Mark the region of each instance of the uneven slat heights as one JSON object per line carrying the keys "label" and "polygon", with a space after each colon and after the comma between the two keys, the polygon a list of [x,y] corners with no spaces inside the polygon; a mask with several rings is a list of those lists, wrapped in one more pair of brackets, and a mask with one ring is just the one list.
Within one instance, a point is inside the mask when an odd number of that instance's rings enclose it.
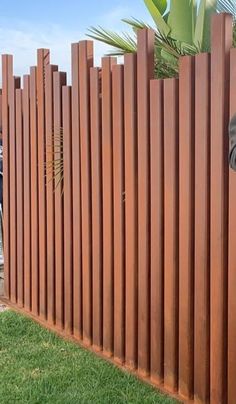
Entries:
{"label": "uneven slat heights", "polygon": [[236,195],[236,178],[228,163],[228,121],[236,112],[236,49],[230,49],[232,41],[232,18],[225,13],[212,17],[212,53],[180,57],[179,78],[154,79],[155,45],[154,31],[145,29],[138,31],[138,54],[125,54],[123,64],[110,57],[102,58],[102,67],[93,67],[93,42],[83,41],[72,45],[71,86],[67,84],[66,75],[49,63],[49,50],[38,49],[37,67],[30,67],[30,74],[23,77],[23,89],[20,88],[20,80],[14,76],[12,55],[2,55],[2,92],[0,96],[0,124],[2,119],[4,170],[3,190],[5,298],[45,324],[69,336],[73,335],[79,342],[133,371],[139,376],[189,402],[208,404],[235,404],[236,341],[236,252],[235,245],[236,223],[235,205]]}

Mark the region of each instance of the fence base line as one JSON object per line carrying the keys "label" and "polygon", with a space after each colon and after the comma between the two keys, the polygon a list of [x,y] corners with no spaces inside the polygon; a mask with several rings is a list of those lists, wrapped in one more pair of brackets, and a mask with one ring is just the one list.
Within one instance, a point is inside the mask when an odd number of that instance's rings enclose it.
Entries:
{"label": "fence base line", "polygon": [[125,373],[127,372],[135,376],[139,380],[148,384],[158,389],[161,393],[165,394],[181,403],[186,404],[194,404],[194,400],[187,400],[183,397],[176,393],[176,394],[163,387],[163,385],[148,377],[141,376],[138,371],[133,369],[125,364],[119,363],[119,361],[106,355],[106,352],[102,351],[100,347],[97,347],[92,345],[88,346],[84,342],[73,335],[68,333],[64,331],[60,328],[55,325],[51,325],[45,320],[33,314],[27,310],[19,308],[17,304],[14,304],[4,297],[0,297],[0,304],[4,304],[8,306],[12,310],[17,313],[24,315],[37,323],[46,329],[55,333],[62,338],[68,341],[78,344],[82,348],[94,353],[99,357],[104,360],[111,364],[116,366]]}

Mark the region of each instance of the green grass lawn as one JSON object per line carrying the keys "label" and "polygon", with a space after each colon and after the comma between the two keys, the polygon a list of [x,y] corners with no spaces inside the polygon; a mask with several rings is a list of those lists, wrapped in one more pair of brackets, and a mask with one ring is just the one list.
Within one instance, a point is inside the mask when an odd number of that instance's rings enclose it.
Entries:
{"label": "green grass lawn", "polygon": [[39,403],[45,404],[49,403],[62,404],[81,404],[98,403],[102,404],[141,403],[176,403],[173,399],[166,397],[128,373],[122,371],[88,351],[71,342],[66,341],[27,318],[12,311],[6,311],[0,314],[0,404],[28,403],[33,404]]}

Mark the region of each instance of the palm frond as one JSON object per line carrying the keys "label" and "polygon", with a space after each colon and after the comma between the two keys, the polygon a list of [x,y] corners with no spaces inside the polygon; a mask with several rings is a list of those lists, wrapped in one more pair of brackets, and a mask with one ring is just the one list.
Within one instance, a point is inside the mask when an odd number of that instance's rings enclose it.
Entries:
{"label": "palm frond", "polygon": [[51,144],[47,144],[47,151],[46,149],[47,156],[45,164],[45,176],[47,179],[47,184],[53,182],[54,192],[59,184],[56,185],[56,179],[58,183],[63,182],[64,170],[64,166],[63,143],[63,129],[62,127],[57,130],[53,130],[51,137],[53,138]]}
{"label": "palm frond", "polygon": [[111,46],[115,48],[115,50],[107,53],[109,55],[116,55],[118,56],[123,55],[126,53],[132,53],[136,52],[137,48],[136,42],[134,37],[127,33],[125,33],[122,35],[116,33],[109,30],[107,30],[99,26],[98,28],[94,27],[92,27],[87,31],[89,32],[87,36],[95,40],[97,40]]}
{"label": "palm frond", "polygon": [[217,12],[224,12],[231,13],[236,19],[236,5],[235,0],[218,0],[217,7]]}
{"label": "palm frond", "polygon": [[146,28],[151,29],[153,29],[153,27],[138,19],[133,17],[132,17],[128,19],[122,19],[122,22],[126,23],[127,25],[131,26],[135,33],[137,33],[137,30],[140,29]]}

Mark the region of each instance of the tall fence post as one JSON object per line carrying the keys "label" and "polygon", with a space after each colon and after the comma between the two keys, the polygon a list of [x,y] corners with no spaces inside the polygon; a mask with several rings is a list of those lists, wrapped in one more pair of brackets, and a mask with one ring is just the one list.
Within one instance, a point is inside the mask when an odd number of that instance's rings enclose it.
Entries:
{"label": "tall fence post", "polygon": [[151,333],[151,361],[150,365],[151,375],[151,380],[156,383],[163,383],[164,375],[164,135],[163,131],[164,127],[164,85],[163,80],[151,80],[150,89],[150,152],[151,174],[151,309],[150,317],[151,323],[150,331]]}
{"label": "tall fence post", "polygon": [[5,294],[6,298],[10,299],[11,295],[10,284],[10,217],[9,204],[10,200],[9,177],[10,172],[9,149],[9,110],[8,106],[9,100],[9,78],[13,71],[13,59],[11,55],[3,55],[2,58],[2,128],[4,161],[3,168],[3,175],[5,179],[3,183],[3,193],[4,197],[3,201],[4,219],[3,223],[4,239],[4,284]]}
{"label": "tall fence post", "polygon": [[82,312],[83,307],[82,302],[82,244],[81,221],[81,166],[80,143],[80,105],[79,96],[80,92],[79,85],[80,87],[79,72],[79,43],[73,43],[71,49],[72,57],[71,55],[72,71],[72,117],[72,174],[73,188],[72,192],[73,206],[73,283],[74,319],[73,317],[74,331],[75,338],[82,339],[82,323],[83,319]]}
{"label": "tall fence post", "polygon": [[114,324],[114,291],[113,289],[114,273],[113,230],[113,155],[112,151],[113,147],[112,120],[112,91],[111,70],[112,66],[116,63],[116,59],[107,57],[102,59],[102,157],[103,161],[102,165],[103,173],[103,345],[105,355],[112,356],[114,344],[113,338],[114,334],[113,330]]}
{"label": "tall fence post", "polygon": [[46,190],[45,167],[45,154],[46,150],[45,145],[45,69],[50,61],[50,53],[48,49],[38,49],[37,56],[37,101],[38,123],[38,200],[38,206],[40,219],[39,222],[39,248],[40,252],[39,257],[39,293],[40,315],[43,319],[47,319],[47,269],[46,244],[47,240],[46,227]]}
{"label": "tall fence post", "polygon": [[[236,250],[235,246],[236,226],[236,215],[235,211],[236,191],[236,173],[230,169],[229,178],[229,247],[228,251],[229,255],[228,270],[228,343],[228,403],[233,404],[236,396],[236,385],[235,381],[236,367],[236,310],[235,287],[236,287]],[[236,114],[236,49],[231,49],[230,62],[230,119]]]}
{"label": "tall fence post", "polygon": [[138,344],[137,331],[138,309],[137,307],[138,297],[137,289],[138,281],[138,226],[137,173],[137,55],[127,54],[124,58],[124,109],[125,131],[125,197],[125,240],[126,246],[125,246],[126,292],[126,300],[125,304],[126,310],[125,330],[126,336],[125,346],[126,360],[126,365],[131,368],[137,368],[137,348]]}
{"label": "tall fence post", "polygon": [[227,136],[229,112],[229,70],[230,66],[229,59],[230,54],[229,52],[232,45],[232,16],[226,14],[214,15],[212,21],[211,44],[212,48],[211,57],[211,98],[212,102],[211,107],[211,334],[211,403],[220,403],[227,402],[227,362],[225,359],[227,355],[227,268],[228,214],[228,136]]}
{"label": "tall fence post", "polygon": [[193,384],[194,338],[194,333],[193,329],[194,323],[194,194],[195,190],[194,177],[194,166],[195,160],[194,156],[195,146],[195,137],[194,112],[195,102],[194,98],[195,92],[195,74],[194,70],[195,60],[191,56],[186,56],[180,59],[179,68],[179,220],[180,224],[179,229],[179,393],[190,398],[193,396]]}
{"label": "tall fence post", "polygon": [[93,67],[93,41],[82,41],[79,45],[79,58],[80,80],[79,94],[80,94],[79,102],[80,108],[80,136],[81,158],[81,198],[82,250],[82,273],[83,295],[83,340],[90,346],[92,342],[92,229],[91,196],[91,152],[90,129],[90,104],[89,100],[90,92],[90,68]]}
{"label": "tall fence post", "polygon": [[[38,315],[38,266],[31,268],[32,261],[31,260],[31,198],[30,189],[31,191],[30,174],[31,159],[30,150],[31,141],[30,122],[30,79],[29,75],[25,75],[23,79],[23,137],[24,159],[24,306],[27,311],[33,310],[34,314]],[[36,228],[36,232],[39,230]],[[35,275],[36,270],[36,277]]]}
{"label": "tall fence post", "polygon": [[137,74],[137,95],[138,131],[138,332],[139,336],[138,341],[138,368],[141,375],[148,375],[150,371],[150,119],[150,81],[154,76],[154,31],[145,29],[138,32]]}
{"label": "tall fence post", "polygon": [[195,65],[195,160],[195,223],[194,270],[195,274],[194,281],[194,388],[195,398],[204,402],[209,401],[210,391],[210,368],[209,364],[210,360],[210,54],[201,54],[196,56]]}

